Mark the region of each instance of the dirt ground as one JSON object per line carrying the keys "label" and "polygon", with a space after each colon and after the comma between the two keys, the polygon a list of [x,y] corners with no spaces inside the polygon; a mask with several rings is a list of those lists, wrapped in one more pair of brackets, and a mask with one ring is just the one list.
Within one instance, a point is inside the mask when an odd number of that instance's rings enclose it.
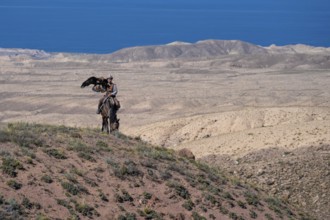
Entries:
{"label": "dirt ground", "polygon": [[95,113],[98,101],[102,94],[93,92],[90,87],[80,88],[81,83],[91,76],[104,76],[113,75],[119,90],[118,97],[122,106],[118,113],[121,122],[120,129],[125,134],[135,136],[154,144],[176,149],[189,148],[198,159],[213,155],[229,157],[234,161],[247,155],[276,147],[282,152],[290,152],[300,148],[324,146],[330,146],[330,70],[306,66],[302,68],[243,68],[225,63],[232,58],[225,56],[212,60],[184,60],[113,63],[90,56],[57,54],[45,60],[32,59],[22,56],[12,57],[0,56],[0,123],[21,121],[81,127],[101,127],[101,117]]}
{"label": "dirt ground", "polygon": [[90,76],[107,76],[112,73],[119,90],[118,98],[122,106],[118,113],[121,123],[121,132],[140,137],[155,144],[177,149],[188,147],[199,157],[211,154],[228,154],[234,156],[241,156],[252,151],[271,146],[276,146],[290,149],[322,143],[330,143],[330,101],[330,70],[322,70],[244,69],[231,67],[213,67],[197,61],[176,61],[176,67],[169,66],[169,62],[110,63],[72,59],[58,55],[48,60],[7,60],[2,57],[0,71],[0,122],[20,121],[88,127],[99,127],[101,123],[100,116],[95,114],[97,103],[102,94],[93,92],[90,87],[80,88],[81,83]]}

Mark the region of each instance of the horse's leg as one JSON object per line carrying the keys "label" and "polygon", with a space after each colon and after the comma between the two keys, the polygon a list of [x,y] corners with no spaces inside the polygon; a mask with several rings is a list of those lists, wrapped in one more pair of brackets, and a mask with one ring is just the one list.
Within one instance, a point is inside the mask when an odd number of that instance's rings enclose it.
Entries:
{"label": "horse's leg", "polygon": [[101,129],[103,133],[105,126],[105,119],[106,118],[102,117],[102,128]]}
{"label": "horse's leg", "polygon": [[109,119],[109,118],[106,119],[107,127],[107,133],[110,134],[111,130],[109,127],[110,126]]}
{"label": "horse's leg", "polygon": [[114,131],[115,130],[114,125],[114,123],[116,123],[115,109],[114,108],[116,107],[112,106],[110,109],[109,114],[110,128],[110,132]]}

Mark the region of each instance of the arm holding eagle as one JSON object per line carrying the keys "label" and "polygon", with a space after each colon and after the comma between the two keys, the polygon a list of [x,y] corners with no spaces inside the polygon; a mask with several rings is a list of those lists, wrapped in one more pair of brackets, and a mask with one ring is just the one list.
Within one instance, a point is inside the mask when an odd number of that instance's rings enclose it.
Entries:
{"label": "arm holding eagle", "polygon": [[89,78],[82,83],[81,88],[83,88],[92,84],[94,85],[92,89],[93,91],[98,92],[106,92],[106,88],[108,83],[107,79],[103,78],[104,77],[98,78],[93,76]]}

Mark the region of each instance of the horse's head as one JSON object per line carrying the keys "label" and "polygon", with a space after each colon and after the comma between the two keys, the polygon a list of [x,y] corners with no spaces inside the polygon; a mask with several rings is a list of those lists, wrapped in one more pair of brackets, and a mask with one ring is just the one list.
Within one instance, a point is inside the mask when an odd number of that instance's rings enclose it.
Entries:
{"label": "horse's head", "polygon": [[115,122],[111,123],[110,122],[111,130],[112,131],[119,130],[120,123],[119,122],[120,119],[117,119]]}

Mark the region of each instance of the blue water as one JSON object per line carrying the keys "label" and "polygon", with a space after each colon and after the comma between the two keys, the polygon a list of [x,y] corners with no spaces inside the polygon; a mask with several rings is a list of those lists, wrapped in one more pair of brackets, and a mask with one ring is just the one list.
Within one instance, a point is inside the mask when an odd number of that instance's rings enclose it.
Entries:
{"label": "blue water", "polygon": [[165,44],[175,41],[195,42],[199,40],[212,39],[234,39],[241,40],[264,46],[272,44],[281,45],[301,43],[316,46],[323,46],[330,47],[330,0],[324,0],[235,0],[120,0],[0,0],[0,47],[7,48],[23,48],[40,49],[52,52],[110,53],[122,48],[135,46]]}

